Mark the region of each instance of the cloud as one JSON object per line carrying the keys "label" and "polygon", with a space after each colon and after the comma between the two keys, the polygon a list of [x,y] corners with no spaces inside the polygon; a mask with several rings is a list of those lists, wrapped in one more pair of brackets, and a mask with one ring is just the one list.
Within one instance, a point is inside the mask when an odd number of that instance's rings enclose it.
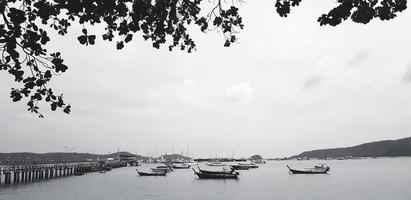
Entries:
{"label": "cloud", "polygon": [[404,75],[403,80],[406,82],[411,82],[411,63],[409,64],[408,64]]}
{"label": "cloud", "polygon": [[160,94],[156,91],[152,91],[148,93],[148,97],[152,99],[154,99],[160,97]]}
{"label": "cloud", "polygon": [[201,89],[199,82],[197,80],[189,79],[185,79],[182,84],[178,85],[175,89],[173,93],[178,99],[182,101],[186,104],[191,106],[204,104],[206,102],[207,96],[207,95],[202,87]]}
{"label": "cloud", "polygon": [[347,65],[352,66],[360,64],[368,59],[369,56],[367,52],[365,51],[361,51],[357,52],[349,61],[348,59]]}
{"label": "cloud", "polygon": [[252,83],[246,82],[240,84],[234,85],[228,88],[226,88],[226,99],[230,101],[237,102],[248,102],[253,100],[253,97],[254,91],[251,84]]}
{"label": "cloud", "polygon": [[324,78],[320,76],[308,76],[306,80],[304,81],[303,86],[304,89],[308,89],[316,87],[322,82],[323,82]]}

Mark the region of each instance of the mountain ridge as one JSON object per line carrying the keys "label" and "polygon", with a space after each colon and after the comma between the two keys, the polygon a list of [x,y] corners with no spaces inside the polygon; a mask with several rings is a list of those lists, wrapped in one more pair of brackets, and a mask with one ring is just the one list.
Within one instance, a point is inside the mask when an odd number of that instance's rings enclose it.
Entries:
{"label": "mountain ridge", "polygon": [[107,154],[97,154],[85,153],[81,153],[57,152],[41,153],[25,152],[14,152],[12,153],[0,153],[0,161],[25,161],[29,162],[44,161],[60,161],[79,162],[84,161],[90,159],[94,161],[98,158],[100,159],[113,158],[118,156],[118,154],[123,155],[130,156],[134,156],[138,159],[145,159],[146,157],[139,155],[132,154],[128,152],[122,152]]}
{"label": "mountain ridge", "polygon": [[320,149],[308,151],[305,151],[297,155],[291,156],[290,159],[301,158],[316,158],[339,157],[390,157],[411,156],[411,137],[404,138],[395,140],[384,140],[371,142],[349,147],[335,148]]}

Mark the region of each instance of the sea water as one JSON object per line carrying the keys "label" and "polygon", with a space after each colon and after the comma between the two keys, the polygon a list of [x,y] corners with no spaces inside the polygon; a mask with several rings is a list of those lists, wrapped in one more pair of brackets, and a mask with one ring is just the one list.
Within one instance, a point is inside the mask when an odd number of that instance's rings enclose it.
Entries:
{"label": "sea water", "polygon": [[[0,200],[138,200],[142,199],[151,200],[290,200],[411,200],[411,158],[381,158],[377,159],[341,160],[278,161],[270,161],[256,169],[241,171],[238,180],[201,180],[196,177],[191,169],[177,169],[163,177],[144,177],[138,176],[134,167],[126,167],[112,170],[106,173],[90,173],[79,177],[73,176],[9,186],[0,186]],[[315,165],[321,163],[328,164],[332,168],[329,174],[306,175],[300,174],[294,175],[290,174],[286,166],[301,169]],[[141,170],[147,170],[150,166],[140,166]]]}

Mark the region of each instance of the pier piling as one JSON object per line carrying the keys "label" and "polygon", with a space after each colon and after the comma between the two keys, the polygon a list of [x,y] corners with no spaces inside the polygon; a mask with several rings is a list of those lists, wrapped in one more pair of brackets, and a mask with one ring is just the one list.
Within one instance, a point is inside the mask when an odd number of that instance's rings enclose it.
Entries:
{"label": "pier piling", "polygon": [[34,182],[36,181],[54,179],[62,177],[72,176],[73,175],[78,176],[82,175],[86,173],[93,172],[100,170],[105,167],[114,168],[123,167],[128,166],[126,162],[119,161],[110,163],[90,162],[71,163],[67,162],[56,163],[52,162],[48,164],[46,163],[29,163],[25,161],[20,161],[6,162],[2,161],[4,162],[0,162],[0,186],[5,185]]}

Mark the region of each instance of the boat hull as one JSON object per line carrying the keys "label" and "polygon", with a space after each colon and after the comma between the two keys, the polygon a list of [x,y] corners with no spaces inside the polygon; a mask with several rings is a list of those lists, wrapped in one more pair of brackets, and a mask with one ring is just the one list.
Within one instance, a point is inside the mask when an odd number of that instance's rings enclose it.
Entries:
{"label": "boat hull", "polygon": [[215,174],[217,173],[212,174],[197,172],[195,170],[195,174],[201,179],[238,179],[238,175],[236,173],[230,174],[224,174],[226,173],[219,174]]}
{"label": "boat hull", "polygon": [[237,179],[238,177],[238,175],[234,174],[211,174],[197,173],[197,176],[201,179]]}
{"label": "boat hull", "polygon": [[137,173],[141,176],[166,176],[166,172],[141,172],[137,170]]}
{"label": "boat hull", "polygon": [[211,171],[200,169],[198,166],[199,173],[206,174],[235,174],[239,175],[239,173],[233,170],[229,171]]}
{"label": "boat hull", "polygon": [[182,164],[184,165],[173,165],[172,168],[175,169],[187,169],[191,168],[191,166],[187,164]]}
{"label": "boat hull", "polygon": [[225,166],[227,164],[216,162],[218,163],[215,162],[213,163],[207,163],[208,166],[219,167]]}
{"label": "boat hull", "polygon": [[150,169],[154,172],[163,172],[168,173],[166,172],[170,172],[174,171],[170,168],[152,168]]}
{"label": "boat hull", "polygon": [[328,167],[321,170],[314,170],[316,169],[312,170],[299,170],[293,169],[288,166],[287,166],[289,170],[292,174],[326,174],[328,173],[330,168]]}
{"label": "boat hull", "polygon": [[249,166],[241,165],[230,165],[230,167],[234,170],[248,170],[251,168]]}

